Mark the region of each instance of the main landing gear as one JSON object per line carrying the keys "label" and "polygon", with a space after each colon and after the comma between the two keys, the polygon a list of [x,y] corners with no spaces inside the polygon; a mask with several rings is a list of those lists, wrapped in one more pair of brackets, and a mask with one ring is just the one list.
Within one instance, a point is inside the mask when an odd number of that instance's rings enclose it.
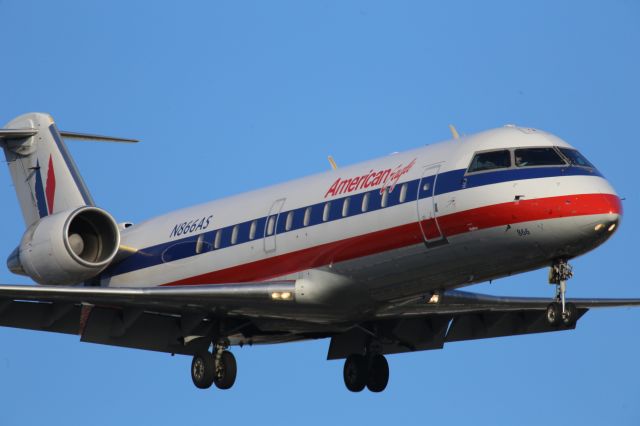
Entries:
{"label": "main landing gear", "polygon": [[577,319],[577,311],[576,306],[572,303],[567,303],[565,299],[567,281],[573,276],[572,268],[565,259],[558,259],[552,264],[549,271],[549,283],[556,285],[556,295],[554,301],[548,305],[546,312],[546,319],[549,324],[553,326],[563,325],[568,326],[574,325]]}
{"label": "main landing gear", "polygon": [[224,341],[214,345],[214,353],[207,351],[194,355],[191,366],[191,374],[194,385],[201,389],[209,388],[213,383],[220,389],[228,389],[232,387],[235,382],[237,371],[237,366],[235,358],[232,353],[227,350],[228,346],[228,342]]}
{"label": "main landing gear", "polygon": [[386,388],[389,377],[389,369],[387,361],[385,357],[378,353],[370,353],[365,356],[358,354],[353,354],[348,357],[345,362],[343,372],[344,381],[347,389],[353,392],[360,392],[366,387],[372,392],[381,392]]}

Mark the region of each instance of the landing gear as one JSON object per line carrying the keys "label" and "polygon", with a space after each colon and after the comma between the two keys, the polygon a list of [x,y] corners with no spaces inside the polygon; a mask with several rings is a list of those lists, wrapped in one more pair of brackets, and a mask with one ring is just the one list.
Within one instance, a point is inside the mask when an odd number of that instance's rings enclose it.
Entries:
{"label": "landing gear", "polygon": [[228,389],[232,387],[235,382],[237,371],[237,366],[235,358],[232,353],[226,350],[228,346],[228,342],[221,342],[214,345],[215,355],[207,351],[194,355],[191,366],[191,374],[194,385],[201,389],[208,389],[213,383],[220,389]]}
{"label": "landing gear", "polygon": [[365,356],[358,354],[352,354],[346,359],[343,371],[344,382],[348,390],[355,392],[360,392],[366,387],[372,392],[381,392],[386,388],[389,377],[389,369],[387,361],[385,357],[378,353],[372,353]]}
{"label": "landing gear", "polygon": [[191,376],[195,386],[201,389],[207,389],[213,384],[215,372],[214,361],[212,354],[207,351],[200,354],[196,354],[193,358],[191,366]]}
{"label": "landing gear", "polygon": [[348,356],[345,362],[343,370],[343,375],[345,384],[348,390],[352,392],[359,392],[363,390],[367,383],[368,373],[367,362],[364,356],[357,354],[353,354]]}
{"label": "landing gear", "polygon": [[387,385],[389,377],[389,367],[386,358],[380,354],[371,354],[369,362],[369,367],[367,383],[367,388],[372,392],[378,393],[383,391]]}
{"label": "landing gear", "polygon": [[549,283],[556,285],[556,292],[555,301],[548,306],[546,312],[546,319],[549,324],[553,326],[562,325],[567,326],[571,326],[577,321],[577,309],[573,303],[567,303],[565,298],[567,281],[573,276],[572,268],[565,259],[560,259],[555,261],[550,268],[549,275]]}
{"label": "landing gear", "polygon": [[237,370],[237,366],[235,358],[231,352],[224,350],[216,357],[214,381],[215,385],[220,389],[228,389],[232,387],[235,382]]}

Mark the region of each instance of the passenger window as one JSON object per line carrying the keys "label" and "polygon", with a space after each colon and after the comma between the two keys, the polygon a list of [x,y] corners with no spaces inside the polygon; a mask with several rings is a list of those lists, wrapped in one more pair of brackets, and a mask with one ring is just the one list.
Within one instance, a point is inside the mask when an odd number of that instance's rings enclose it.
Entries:
{"label": "passenger window", "polygon": [[345,198],[343,202],[342,215],[344,217],[348,216],[349,212],[350,198]]}
{"label": "passenger window", "polygon": [[293,220],[293,216],[294,212],[292,211],[290,211],[287,216],[285,226],[285,230],[287,231],[291,230]]}
{"label": "passenger window", "polygon": [[327,202],[326,204],[325,202],[323,213],[323,221],[327,221],[329,219],[329,215],[330,211],[331,202]]}
{"label": "passenger window", "polygon": [[218,230],[217,232],[216,230],[216,235],[214,241],[214,248],[216,249],[220,249],[221,237],[222,230]]}
{"label": "passenger window", "polygon": [[383,192],[381,200],[381,207],[383,208],[387,206],[388,198],[388,187],[384,187],[386,188],[383,188]]}
{"label": "passenger window", "polygon": [[507,168],[511,166],[511,158],[509,150],[498,150],[500,151],[495,151],[479,153],[475,155],[468,169],[468,173],[502,168]]}
{"label": "passenger window", "polygon": [[257,225],[257,221],[255,219],[251,224],[250,226],[249,237],[250,240],[253,240],[255,237]]}
{"label": "passenger window", "polygon": [[515,149],[515,162],[517,167],[547,166],[548,165],[565,165],[566,163],[556,151],[552,148],[528,148],[524,149]]}
{"label": "passenger window", "polygon": [[202,251],[204,240],[204,234],[200,234],[196,242],[196,249],[195,247],[196,254],[200,254]]}
{"label": "passenger window", "polygon": [[592,163],[591,163],[582,155],[578,151],[573,149],[563,148],[559,148],[562,154],[569,160],[571,164],[584,167],[595,168]]}
{"label": "passenger window", "polygon": [[406,199],[407,189],[408,186],[407,183],[406,183],[401,186],[399,198],[399,203],[404,203]]}
{"label": "passenger window", "polygon": [[368,209],[369,199],[370,195],[369,193],[365,193],[362,200],[361,210],[362,212],[366,212]]}
{"label": "passenger window", "polygon": [[266,235],[269,236],[273,235],[274,231],[275,221],[276,216],[273,216],[269,217],[267,225],[267,231]]}
{"label": "passenger window", "polygon": [[235,225],[232,230],[231,241],[231,245],[236,244],[238,235],[238,225]]}
{"label": "passenger window", "polygon": [[311,207],[307,207],[305,210],[304,218],[303,220],[303,224],[305,227],[309,225],[310,221],[311,213]]}

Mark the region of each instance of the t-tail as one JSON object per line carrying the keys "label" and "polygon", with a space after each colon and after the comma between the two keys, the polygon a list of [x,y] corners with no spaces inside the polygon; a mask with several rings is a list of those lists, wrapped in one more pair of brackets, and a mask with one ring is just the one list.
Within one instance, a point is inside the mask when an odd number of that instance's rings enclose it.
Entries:
{"label": "t-tail", "polygon": [[[27,229],[20,245],[10,256],[8,262],[9,268],[14,272],[28,275],[36,281],[45,284],[58,284],[77,283],[94,276],[111,262],[118,250],[120,238],[116,222],[107,212],[96,207],[93,199],[64,142],[64,138],[118,142],[138,142],[135,140],[60,131],[49,113],[28,113],[11,120],[0,132],[0,139]],[[56,257],[57,262],[42,262],[48,256]]]}
{"label": "t-tail", "polygon": [[71,156],[63,140],[63,136],[81,139],[134,142],[134,140],[114,138],[59,131],[51,115],[42,113],[29,113],[17,117],[0,130],[0,143],[3,147],[10,172],[25,222],[28,227],[43,217],[59,212],[83,206],[95,206],[94,201]]}

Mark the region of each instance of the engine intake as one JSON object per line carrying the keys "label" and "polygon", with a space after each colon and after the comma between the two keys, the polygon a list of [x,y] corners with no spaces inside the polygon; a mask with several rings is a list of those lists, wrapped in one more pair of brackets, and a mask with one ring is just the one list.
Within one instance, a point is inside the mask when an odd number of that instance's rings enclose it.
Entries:
{"label": "engine intake", "polygon": [[17,252],[12,253],[8,260],[9,268],[15,272],[23,272],[39,284],[58,285],[66,285],[75,284],[94,277],[107,267],[117,254],[120,243],[120,234],[117,223],[107,212],[98,208],[85,206],[74,210],[61,212],[45,217],[34,224],[25,232]]}

